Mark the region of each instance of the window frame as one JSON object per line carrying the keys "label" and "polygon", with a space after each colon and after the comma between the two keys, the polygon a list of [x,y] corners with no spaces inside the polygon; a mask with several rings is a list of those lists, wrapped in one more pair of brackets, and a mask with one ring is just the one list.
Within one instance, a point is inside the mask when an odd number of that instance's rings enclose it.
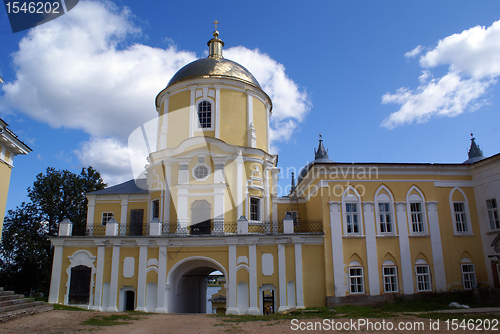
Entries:
{"label": "window frame", "polygon": [[[416,284],[417,292],[432,292],[432,281],[431,272],[429,264],[416,264],[415,267]],[[420,268],[426,268],[427,272],[423,273],[419,273],[418,270]],[[426,285],[428,285],[428,289],[421,289],[419,284],[423,284],[425,288]],[[419,282],[419,277],[424,277],[424,280],[420,281]],[[427,281],[426,282],[425,277],[429,277]]]}
{"label": "window frame", "polygon": [[[453,209],[453,219],[455,231],[458,234],[470,234],[470,230],[468,220],[468,213],[466,203],[465,201],[454,201],[453,203],[452,201]],[[462,205],[463,207],[463,211],[457,211],[457,206],[459,206]],[[458,230],[460,225],[461,225],[462,230]],[[461,218],[457,220],[457,216]]]}
{"label": "window frame", "polygon": [[[250,197],[249,198],[249,220],[255,222],[261,222],[262,216],[262,203],[261,198],[252,196]],[[253,212],[253,208],[257,208],[257,212]],[[251,202],[256,201],[257,201],[257,204]],[[257,215],[256,220],[254,216],[254,215]]]}
{"label": "window frame", "polygon": [[[196,130],[197,131],[214,131],[214,113],[215,111],[213,107],[214,107],[214,103],[215,102],[210,99],[206,98],[202,98],[196,102],[195,116]],[[210,120],[210,127],[203,127],[200,121],[200,105],[205,102],[210,104],[210,116],[206,118]]]}
{"label": "window frame", "polygon": [[[346,201],[344,204],[344,209],[345,227],[347,235],[361,235],[361,227],[360,216],[359,203],[354,201]],[[350,208],[354,205],[356,209],[356,211],[348,211],[348,205]],[[352,226],[352,231],[349,231],[349,228],[351,224]],[[356,222],[352,222],[354,217],[355,217]],[[358,231],[355,231],[355,227],[357,227]]]}
{"label": "window frame", "polygon": [[[112,219],[114,218],[114,212],[102,212],[101,217],[101,226],[106,226],[107,222]],[[106,215],[106,220],[105,218]]]}
{"label": "window frame", "polygon": [[[192,169],[192,174],[193,178],[197,181],[206,181],[209,177],[211,174],[211,169],[206,163],[202,162],[195,165]],[[203,178],[198,178],[196,175],[196,169],[200,167],[205,167],[207,170],[207,175]]]}
{"label": "window frame", "polygon": [[[384,293],[397,293],[399,292],[398,279],[398,273],[397,266],[393,265],[385,265],[383,266],[382,267],[382,274],[384,290]],[[387,274],[385,273],[385,269],[394,269],[394,273],[392,274]],[[395,286],[395,290],[387,290],[386,287],[388,285]],[[387,282],[387,278],[389,278],[391,282]],[[394,279],[394,281],[391,280]]]}
{"label": "window frame", "polygon": [[[395,233],[395,226],[393,217],[394,217],[392,208],[392,204],[391,202],[381,201],[377,201],[376,203],[377,223],[378,231],[380,235],[394,235]],[[381,211],[380,209],[380,205],[384,205],[390,210],[388,211]],[[391,231],[387,231],[387,228],[388,224],[391,228]],[[382,226],[384,225],[385,227],[385,231],[382,231]],[[390,222],[388,223],[386,218],[390,218]],[[384,217],[384,221],[382,221],[381,217]]]}
{"label": "window frame", "polygon": [[[364,268],[361,266],[350,266],[349,268],[348,266],[349,272],[349,294],[363,294],[365,293],[364,284]],[[354,275],[352,274],[352,270],[360,270],[361,274],[360,275],[358,274]],[[359,291],[359,288],[361,288],[361,291]]]}
{"label": "window frame", "polygon": [[[425,215],[425,204],[421,201],[409,201],[409,211],[408,209],[410,220],[409,218],[409,223],[411,223],[410,234],[413,235],[423,235],[427,234],[427,231]],[[412,209],[412,205],[419,205],[421,210],[417,211],[413,211]],[[422,229],[422,230],[415,231],[414,228],[416,226],[418,227],[421,223]],[[420,217],[420,222],[415,222],[413,218],[415,217]]]}
{"label": "window frame", "polygon": [[[155,199],[151,201],[151,219],[157,218],[160,219],[160,199]],[[157,202],[157,207],[158,211],[157,212],[157,216],[155,216],[155,206]]]}
{"label": "window frame", "polygon": [[[486,206],[487,214],[489,225],[490,230],[492,231],[496,231],[500,229],[500,221],[498,213],[498,205],[497,201],[495,197],[487,199],[486,200]],[[490,205],[488,204],[491,203]]]}
{"label": "window frame", "polygon": [[[472,290],[477,287],[477,282],[475,270],[475,265],[472,263],[461,263],[462,283],[463,289],[466,290]],[[464,266],[467,266],[472,267],[472,271],[469,271],[465,272],[464,270]],[[468,287],[466,287],[466,282],[471,285]]]}

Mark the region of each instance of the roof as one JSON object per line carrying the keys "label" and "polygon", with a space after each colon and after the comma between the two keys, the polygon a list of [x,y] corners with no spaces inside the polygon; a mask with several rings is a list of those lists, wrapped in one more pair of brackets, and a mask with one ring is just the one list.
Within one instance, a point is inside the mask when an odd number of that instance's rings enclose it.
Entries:
{"label": "roof", "polygon": [[16,154],[27,154],[33,151],[31,148],[18,138],[19,137],[8,128],[8,124],[4,120],[0,118],[0,144],[5,145],[8,149],[12,151]]}
{"label": "roof", "polygon": [[222,58],[217,59],[215,58],[202,58],[188,64],[183,67],[172,77],[167,86],[167,87],[177,82],[189,79],[198,78],[227,78],[239,80],[261,89],[260,85],[253,75],[243,66],[233,61]]}
{"label": "roof", "polygon": [[148,194],[148,191],[146,183],[146,179],[140,179],[136,180],[132,179],[123,183],[108,187],[104,189],[88,193],[88,194],[93,195],[118,194]]}

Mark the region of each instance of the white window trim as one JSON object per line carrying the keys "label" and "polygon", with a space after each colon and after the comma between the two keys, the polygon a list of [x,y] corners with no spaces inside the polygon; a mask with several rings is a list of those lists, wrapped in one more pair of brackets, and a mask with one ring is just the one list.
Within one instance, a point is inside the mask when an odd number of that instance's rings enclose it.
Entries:
{"label": "white window trim", "polygon": [[[195,106],[195,131],[214,131],[215,127],[214,121],[215,117],[214,118],[215,110],[215,104],[213,100],[209,98],[201,98],[196,101]],[[207,102],[211,103],[211,127],[209,128],[202,128],[199,121],[198,111],[199,109],[199,104],[204,101],[208,101]]]}
{"label": "white window trim", "polygon": [[[410,236],[427,236],[429,235],[427,223],[428,222],[427,217],[427,207],[423,193],[416,186],[412,186],[407,193],[406,199],[407,207],[408,230]],[[423,232],[413,232],[413,228],[411,206],[412,203],[421,203],[421,209],[423,228]],[[410,199],[412,193],[414,189],[420,198],[419,200],[414,199]]]}
{"label": "white window trim", "polygon": [[[344,236],[364,236],[363,221],[363,213],[362,206],[361,197],[355,188],[349,185],[344,192],[342,198],[343,224],[343,230]],[[350,204],[355,203],[357,204],[358,226],[358,232],[354,232],[348,233],[347,226],[347,219],[346,204]],[[356,199],[352,199],[352,196],[356,197]],[[350,198],[346,198],[349,196]]]}
{"label": "white window trim", "polygon": [[[417,262],[415,265],[416,288],[417,292],[432,292],[432,282],[431,269],[429,265],[422,260],[417,260]],[[419,286],[419,282],[418,277],[421,276],[428,276],[429,278],[429,289],[420,290]],[[425,274],[421,274],[417,273],[417,267],[427,267],[428,272]]]}
{"label": "white window trim", "polygon": [[[471,260],[467,259],[463,259],[460,265],[462,277],[462,285],[464,290],[471,290],[477,287],[477,279],[475,270],[475,266],[473,263],[469,262]],[[469,288],[466,288],[465,283],[465,274],[469,274],[468,275],[472,274],[474,279],[473,281],[469,280],[472,284],[473,286]],[[464,266],[472,266],[472,272],[470,272],[464,273]],[[465,260],[466,262],[463,261]]]}
{"label": "white window trim", "polygon": [[[376,194],[375,201],[376,224],[377,230],[377,235],[385,236],[388,235],[396,235],[396,225],[394,211],[394,202],[392,198],[393,197],[389,197],[389,201],[383,200],[379,200],[378,198],[379,194]],[[380,217],[381,213],[379,208],[379,204],[383,204],[384,203],[388,203],[389,205],[390,210],[389,215],[390,215],[392,231],[390,232],[382,232],[380,226],[381,222],[380,221]],[[388,213],[384,213],[385,216]]]}
{"label": "white window trim", "polygon": [[[365,294],[364,277],[364,268],[361,266],[358,265],[354,266],[349,266],[348,269],[349,289],[349,294],[353,294],[351,295],[358,294]],[[360,277],[361,279],[361,287],[362,291],[360,291],[352,292],[352,288],[353,284],[352,283],[351,278],[358,278]],[[351,276],[351,269],[361,269],[361,275],[359,275]],[[355,285],[358,286],[358,284]]]}
{"label": "white window trim", "polygon": [[[382,279],[383,283],[384,293],[397,293],[399,292],[398,275],[398,270],[396,265],[383,265],[382,268]],[[385,278],[387,277],[395,277],[396,279],[395,283],[396,289],[395,291],[387,291],[386,288],[386,283]],[[395,274],[393,275],[385,275],[384,270],[386,268],[394,268],[395,270]]]}
{"label": "white window trim", "polygon": [[[451,190],[449,197],[449,200],[451,213],[454,232],[454,235],[466,235],[468,236],[473,235],[472,227],[469,210],[469,206],[467,197],[463,191],[460,188],[456,187]],[[464,203],[465,214],[467,229],[467,231],[458,231],[457,229],[455,215],[454,204],[457,203]],[[462,195],[464,199],[463,201],[453,201],[452,198],[455,191],[459,191]]]}
{"label": "white window trim", "polygon": [[[210,177],[211,173],[211,168],[205,163],[197,163],[192,169],[192,177],[197,181],[205,181]],[[199,179],[195,176],[195,171],[198,166],[205,166],[207,169],[208,170],[207,175],[205,178]]]}
{"label": "white window trim", "polygon": [[[500,229],[500,228],[492,228],[490,219],[489,214],[490,210],[497,213],[497,217],[499,220],[500,223],[499,208],[499,203],[496,197],[489,197],[491,198],[486,198],[484,202],[485,204],[487,220],[488,225],[488,229],[491,231],[499,231]],[[487,201],[495,200],[496,206],[496,208],[488,209],[487,202]]]}
{"label": "white window trim", "polygon": [[[248,199],[248,220],[252,222],[262,222],[263,213],[262,210],[262,200],[260,197],[254,196],[249,196]],[[251,219],[252,215],[251,206],[252,208],[251,201],[253,199],[258,199],[259,203],[259,219],[257,220],[253,220]]]}
{"label": "white window trim", "polygon": [[[114,212],[102,212],[101,217],[101,226],[106,226],[106,224],[110,219],[114,218]],[[106,221],[106,223],[104,223],[104,216],[107,215],[108,215],[111,214],[111,218],[110,216]]]}

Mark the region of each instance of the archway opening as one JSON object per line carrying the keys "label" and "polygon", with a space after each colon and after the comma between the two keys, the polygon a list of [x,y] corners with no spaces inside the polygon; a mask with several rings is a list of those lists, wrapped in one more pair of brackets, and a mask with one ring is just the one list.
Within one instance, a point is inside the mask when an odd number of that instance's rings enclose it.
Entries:
{"label": "archway opening", "polygon": [[169,274],[168,281],[170,288],[168,302],[169,306],[168,313],[225,313],[226,293],[224,286],[225,282],[225,278],[223,273],[224,269],[215,262],[208,259],[197,259],[188,260],[178,266]]}

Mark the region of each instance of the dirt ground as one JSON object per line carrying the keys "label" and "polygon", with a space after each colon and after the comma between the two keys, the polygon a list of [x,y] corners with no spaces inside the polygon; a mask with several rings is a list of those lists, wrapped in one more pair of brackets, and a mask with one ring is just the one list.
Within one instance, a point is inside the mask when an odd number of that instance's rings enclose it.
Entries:
{"label": "dirt ground", "polygon": [[[451,322],[439,321],[439,330],[437,330],[437,320],[424,319],[413,316],[401,316],[397,318],[385,319],[361,319],[372,322],[373,330],[367,328],[368,324],[359,327],[358,319],[334,319],[335,323],[333,326],[344,326],[332,329],[331,322],[327,324],[321,319],[301,319],[295,322],[291,320],[242,322],[240,323],[224,322],[223,318],[200,314],[146,314],[129,324],[101,327],[82,325],[81,322],[96,316],[107,316],[117,313],[91,312],[81,312],[57,310],[14,319],[0,324],[0,334],[22,334],[27,333],[56,334],[85,333],[112,334],[141,334],[198,333],[202,334],[223,333],[254,333],[258,334],[279,333],[290,333],[300,331],[301,327],[307,333],[350,332],[377,333],[381,332],[404,333],[413,332],[422,334],[429,333],[471,333],[475,332],[488,333],[500,333],[500,323],[497,322],[496,329],[484,330],[484,327],[479,328],[477,323],[474,328],[464,330],[459,328],[453,331]],[[417,326],[416,322],[422,323],[423,328],[408,328],[412,326]],[[397,330],[397,326],[401,323],[408,329]],[[322,327],[315,330],[306,330],[312,328],[320,323]],[[495,313],[497,321],[500,317],[500,312]],[[390,330],[389,322],[393,323],[394,329]]]}

